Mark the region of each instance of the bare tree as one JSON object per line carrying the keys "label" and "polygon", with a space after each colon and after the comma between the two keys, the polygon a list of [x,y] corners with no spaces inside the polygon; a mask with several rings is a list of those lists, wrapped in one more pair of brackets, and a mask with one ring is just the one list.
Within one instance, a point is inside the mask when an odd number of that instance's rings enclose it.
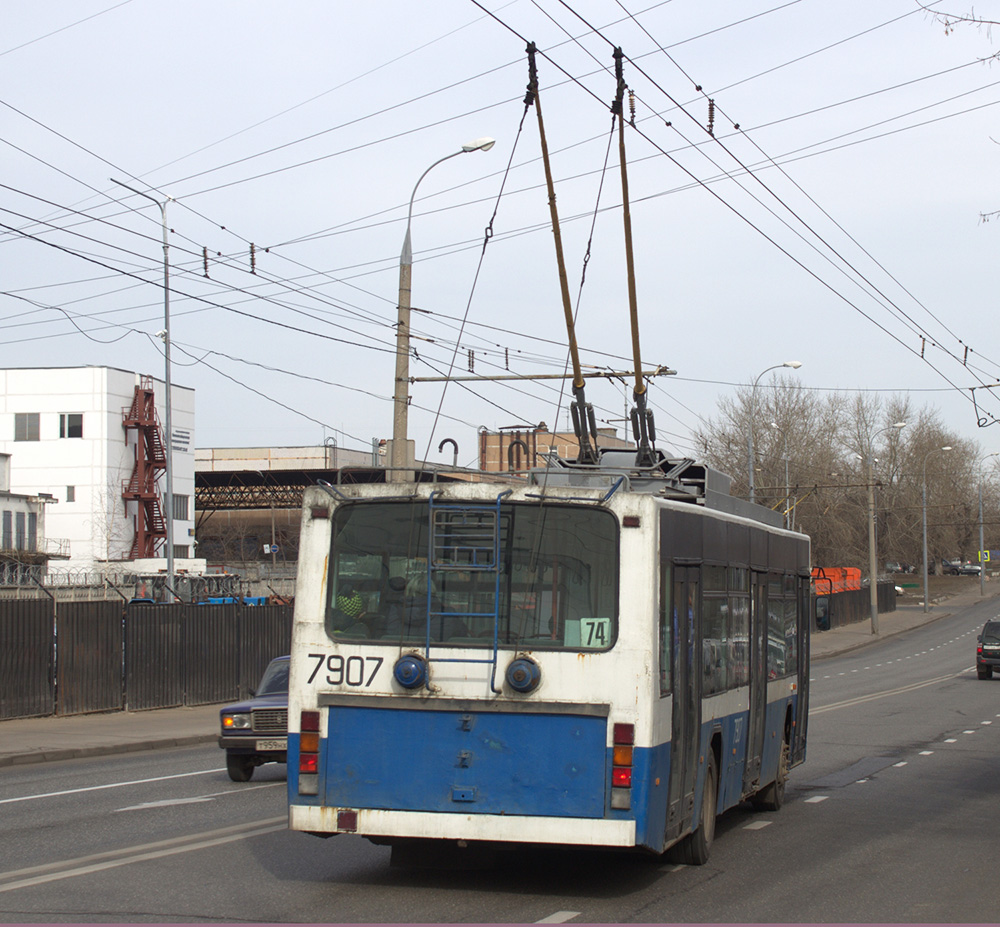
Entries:
{"label": "bare tree", "polygon": [[[748,495],[748,436],[753,408],[755,487],[756,502],[794,514],[794,527],[812,536],[814,564],[836,566],[866,566],[868,557],[869,458],[876,505],[876,535],[880,566],[887,558],[917,564],[922,561],[923,486],[925,462],[929,504],[928,545],[934,558],[960,556],[971,560],[978,547],[978,445],[944,428],[935,409],[915,410],[905,395],[883,399],[874,394],[862,394],[850,399],[836,393],[820,398],[794,381],[775,377],[753,397],[748,386],[719,401],[719,414],[696,433],[696,444],[709,465],[733,475],[733,494]],[[1000,504],[1000,489],[991,485],[988,496],[994,514]],[[785,486],[785,460],[788,464],[788,490]],[[996,529],[1000,548],[1000,523]],[[905,421],[906,428],[892,427]]]}

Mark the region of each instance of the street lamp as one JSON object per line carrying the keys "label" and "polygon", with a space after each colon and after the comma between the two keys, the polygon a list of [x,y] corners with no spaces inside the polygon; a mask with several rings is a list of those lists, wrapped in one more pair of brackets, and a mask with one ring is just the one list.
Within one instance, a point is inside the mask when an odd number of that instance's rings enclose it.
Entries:
{"label": "street lamp", "polygon": [[753,451],[753,424],[755,409],[755,395],[757,386],[762,376],[773,370],[784,367],[798,369],[803,365],[798,361],[787,361],[780,364],[771,366],[765,369],[756,377],[751,388],[748,429],[748,460],[749,482],[749,499],[752,504],[755,500],[755,485]]}
{"label": "street lamp", "polygon": [[164,498],[166,530],[166,551],[167,569],[166,584],[169,596],[173,597],[174,567],[174,537],[172,480],[173,475],[172,456],[172,407],[170,322],[169,253],[168,230],[166,218],[166,204],[172,199],[168,196],[163,202],[114,178],[109,178],[113,182],[150,201],[157,205],[161,214],[163,258],[164,326],[162,333],[165,362],[165,487]]}
{"label": "street lamp", "polygon": [[943,446],[930,452],[923,458],[922,477],[922,512],[923,534],[923,581],[924,591],[923,612],[928,612],[928,559],[927,536],[927,502],[926,469],[927,459],[938,450],[946,452],[952,450],[952,446]]}
{"label": "street lamp", "polygon": [[783,453],[785,468],[785,526],[787,530],[790,526],[790,514],[791,510],[790,505],[789,466],[789,462],[787,452],[787,434],[780,428],[776,422],[771,422],[770,426],[775,429],[781,434],[783,441]]}
{"label": "street lamp", "polygon": [[1000,452],[994,452],[986,456],[980,460],[978,470],[979,484],[978,488],[979,504],[979,539],[980,585],[980,595],[984,596],[984,585],[985,563],[987,562],[984,556],[984,536],[983,513],[982,470],[982,464],[991,457],[995,457],[1000,456]]}
{"label": "street lamp", "polygon": [[878,635],[877,557],[876,536],[876,517],[873,469],[873,448],[875,439],[884,434],[894,430],[900,430],[906,426],[906,422],[896,422],[872,436],[869,440],[867,460],[868,468],[868,479],[867,483],[869,515],[868,520],[869,548],[869,573],[871,633]]}
{"label": "street lamp", "polygon": [[393,417],[393,434],[390,461],[390,480],[396,482],[406,481],[404,470],[408,463],[407,433],[408,429],[408,395],[412,257],[411,242],[411,227],[413,203],[420,183],[433,168],[445,161],[462,154],[477,151],[489,151],[495,144],[495,139],[484,137],[464,145],[457,151],[438,159],[421,174],[414,187],[409,202],[406,231],[400,259],[396,357]]}

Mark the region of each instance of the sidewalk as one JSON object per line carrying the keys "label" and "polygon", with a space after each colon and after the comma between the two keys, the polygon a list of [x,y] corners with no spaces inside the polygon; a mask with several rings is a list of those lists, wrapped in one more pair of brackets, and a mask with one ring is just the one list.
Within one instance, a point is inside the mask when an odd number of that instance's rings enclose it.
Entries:
{"label": "sidewalk", "polygon": [[[189,708],[174,708],[132,712],[115,712],[58,717],[19,719],[0,721],[0,767],[81,757],[108,755],[166,747],[214,743],[219,735],[219,704]],[[219,761],[225,759],[220,750]]]}
{"label": "sidewalk", "polygon": [[885,639],[950,615],[964,608],[1000,595],[1000,589],[987,587],[985,596],[980,597],[978,582],[973,590],[944,597],[939,601],[930,603],[926,613],[923,609],[923,597],[919,595],[900,597],[895,612],[881,613],[878,617],[878,635],[873,635],[870,620],[822,632],[814,631],[811,636],[810,654],[813,661],[860,648],[876,641]]}
{"label": "sidewalk", "polygon": [[[0,767],[92,756],[108,755],[159,748],[214,743],[218,735],[218,714],[220,705],[194,707],[0,721]],[[898,604],[896,611],[879,615],[879,635],[875,638],[868,621],[823,632],[813,632],[811,639],[811,658],[816,660],[853,650],[947,616],[980,600],[978,584],[974,590],[951,596],[923,611],[920,596],[910,596],[915,604]],[[1000,590],[987,590],[986,600],[1000,594]]]}

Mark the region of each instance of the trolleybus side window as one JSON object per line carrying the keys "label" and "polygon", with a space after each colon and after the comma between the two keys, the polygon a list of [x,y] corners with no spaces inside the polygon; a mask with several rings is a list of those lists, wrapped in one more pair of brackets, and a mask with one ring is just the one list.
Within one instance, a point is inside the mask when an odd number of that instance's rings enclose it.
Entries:
{"label": "trolleybus side window", "polygon": [[[619,556],[616,518],[605,510],[562,505],[502,504],[498,527],[474,524],[476,509],[445,511],[435,523],[445,525],[435,543],[435,563],[428,563],[429,521],[427,505],[396,501],[352,503],[340,506],[335,517],[329,571],[326,633],[339,640],[424,641],[430,628],[431,642],[470,646],[492,646],[495,626],[499,644],[544,649],[607,650],[616,640]],[[493,561],[492,531],[498,531],[499,560]],[[478,546],[485,530],[489,549]],[[449,547],[449,532],[462,542]]]}
{"label": "trolleybus side window", "polygon": [[672,690],[671,669],[672,650],[671,645],[672,637],[671,633],[672,625],[671,620],[672,566],[668,563],[661,563],[659,580],[660,584],[659,621],[659,685],[660,696],[665,696],[670,694]]}
{"label": "trolleybus side window", "polygon": [[730,568],[729,620],[730,618],[729,634],[730,653],[729,660],[729,688],[735,688],[746,685],[749,681],[750,647],[749,626],[750,603],[749,594],[749,572],[744,568]]}
{"label": "trolleybus side window", "polygon": [[777,678],[795,674],[798,670],[799,649],[798,640],[798,617],[799,599],[795,576],[790,574],[780,575],[772,574],[769,580],[767,650],[767,670],[769,678]]}
{"label": "trolleybus side window", "polygon": [[707,695],[724,691],[728,684],[728,643],[727,630],[728,602],[725,594],[709,593],[703,590],[702,607],[702,694]]}

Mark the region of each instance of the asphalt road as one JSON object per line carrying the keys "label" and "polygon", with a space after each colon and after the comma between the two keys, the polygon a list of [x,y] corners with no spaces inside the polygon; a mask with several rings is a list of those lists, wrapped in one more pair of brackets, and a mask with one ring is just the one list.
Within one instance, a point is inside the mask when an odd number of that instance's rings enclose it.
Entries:
{"label": "asphalt road", "polygon": [[542,850],[487,860],[471,858],[467,868],[390,868],[388,850],[347,835],[325,841],[285,830],[284,767],[268,765],[244,785],[229,781],[217,747],[195,747],[6,768],[0,778],[0,920],[6,922],[117,921],[412,922],[995,922],[996,814],[1000,789],[1000,680],[978,681],[974,669],[975,634],[998,607],[988,601],[867,648],[814,662],[807,764],[793,771],[784,809],[771,815],[740,807],[720,818],[712,858],[704,867],[680,867],[650,856]]}

